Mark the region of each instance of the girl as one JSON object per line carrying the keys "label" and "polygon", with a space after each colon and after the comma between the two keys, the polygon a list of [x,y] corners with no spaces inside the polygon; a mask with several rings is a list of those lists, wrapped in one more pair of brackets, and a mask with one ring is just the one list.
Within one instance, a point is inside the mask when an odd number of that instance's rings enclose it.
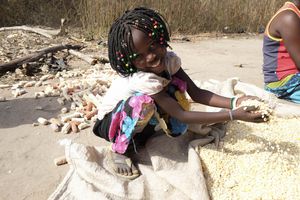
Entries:
{"label": "girl", "polygon": [[243,107],[233,110],[218,112],[199,112],[189,111],[189,104],[185,96],[186,91],[194,102],[216,107],[232,109],[242,101],[251,98],[246,96],[239,98],[228,98],[220,96],[209,91],[198,88],[186,73],[182,70],[180,59],[175,53],[167,51],[170,39],[169,30],[167,24],[162,16],[153,10],[146,8],[137,8],[126,12],[112,24],[108,37],[108,44],[109,58],[111,66],[121,77],[113,81],[110,88],[104,98],[98,113],[98,119],[95,124],[93,131],[96,135],[112,143],[112,150],[110,154],[110,159],[114,172],[119,176],[132,179],[139,176],[139,172],[132,163],[128,153],[138,145],[143,145],[148,138],[160,127],[168,135],[172,137],[178,136],[185,133],[187,129],[187,124],[206,124],[222,122],[230,120],[241,120],[253,122],[263,122],[261,113],[254,113],[255,108],[249,107]]}

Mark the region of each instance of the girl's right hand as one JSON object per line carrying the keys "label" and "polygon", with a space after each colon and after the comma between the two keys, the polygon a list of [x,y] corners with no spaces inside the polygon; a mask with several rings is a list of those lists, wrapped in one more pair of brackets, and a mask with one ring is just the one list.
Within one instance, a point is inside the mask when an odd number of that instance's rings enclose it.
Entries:
{"label": "girl's right hand", "polygon": [[[242,106],[232,111],[233,119],[245,121],[250,122],[265,122],[265,120],[263,116],[259,111],[257,112],[258,108],[254,106]],[[268,119],[268,116],[266,116],[264,117]]]}

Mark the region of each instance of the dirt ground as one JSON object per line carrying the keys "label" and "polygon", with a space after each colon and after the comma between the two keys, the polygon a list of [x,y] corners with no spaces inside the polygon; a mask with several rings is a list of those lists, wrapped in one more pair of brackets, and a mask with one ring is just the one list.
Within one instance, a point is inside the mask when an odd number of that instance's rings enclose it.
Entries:
{"label": "dirt ground", "polygon": [[[86,129],[77,134],[72,134],[64,135],[60,133],[54,133],[48,126],[41,126],[33,127],[32,123],[36,121],[39,116],[49,118],[57,116],[62,106],[57,103],[55,97],[36,99],[32,97],[33,88],[20,98],[13,98],[9,89],[0,89],[0,94],[7,97],[8,101],[0,103],[0,169],[1,184],[0,185],[0,199],[6,200],[27,199],[34,199],[38,200],[45,199],[53,192],[66,174],[69,168],[69,165],[55,166],[53,160],[57,157],[64,155],[64,149],[58,143],[59,139],[70,138],[77,142],[93,145],[103,145],[107,143],[94,136],[91,132],[91,128]],[[196,41],[188,42],[178,41],[171,43],[173,49],[182,60],[182,66],[194,80],[201,80],[216,79],[221,81],[231,77],[239,77],[241,81],[251,83],[261,87],[263,86],[262,67],[262,36],[243,36],[243,37],[198,39]],[[42,110],[36,110],[37,106],[42,107]]]}

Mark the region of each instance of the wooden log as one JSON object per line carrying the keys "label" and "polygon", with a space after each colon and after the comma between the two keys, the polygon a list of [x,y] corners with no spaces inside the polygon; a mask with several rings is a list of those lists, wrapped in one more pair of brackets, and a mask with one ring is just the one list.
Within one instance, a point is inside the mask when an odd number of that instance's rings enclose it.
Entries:
{"label": "wooden log", "polygon": [[2,27],[1,26],[0,31],[5,31],[20,30],[32,32],[39,34],[43,36],[51,39],[56,36],[61,35],[67,34],[65,29],[66,29],[64,25],[65,21],[65,19],[61,19],[61,22],[60,29],[51,30],[49,29],[44,29],[37,27],[31,27],[23,25],[21,26],[6,27]]}
{"label": "wooden log", "polygon": [[36,27],[30,27],[22,25],[22,26],[5,27],[0,28],[0,31],[5,31],[20,30],[32,32],[39,34],[43,36],[51,39],[52,39],[54,35],[55,36],[59,34],[61,30],[60,29],[54,30],[49,30],[43,29]]}
{"label": "wooden log", "polygon": [[6,63],[0,64],[0,72],[2,73],[8,71],[12,71],[14,70],[23,64],[35,61],[39,59],[45,55],[49,53],[52,53],[63,50],[64,49],[79,49],[83,47],[79,45],[71,45],[67,44],[65,45],[61,44],[63,45],[59,45],[42,49],[36,52],[22,57],[11,61]]}

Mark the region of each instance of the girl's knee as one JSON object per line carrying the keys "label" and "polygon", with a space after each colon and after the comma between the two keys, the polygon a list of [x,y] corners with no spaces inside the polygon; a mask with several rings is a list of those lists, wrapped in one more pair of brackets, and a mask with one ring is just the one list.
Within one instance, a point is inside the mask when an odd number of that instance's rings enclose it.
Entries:
{"label": "girl's knee", "polygon": [[149,118],[148,121],[152,116],[156,108],[154,101],[149,95],[137,94],[136,94],[129,99],[128,103],[132,108],[132,115],[133,117],[137,117],[140,119],[145,119]]}
{"label": "girl's knee", "polygon": [[152,116],[153,116],[156,109],[156,107],[154,103],[150,104],[152,103],[146,103],[148,104],[143,104],[142,108],[141,117],[143,119],[149,121]]}

